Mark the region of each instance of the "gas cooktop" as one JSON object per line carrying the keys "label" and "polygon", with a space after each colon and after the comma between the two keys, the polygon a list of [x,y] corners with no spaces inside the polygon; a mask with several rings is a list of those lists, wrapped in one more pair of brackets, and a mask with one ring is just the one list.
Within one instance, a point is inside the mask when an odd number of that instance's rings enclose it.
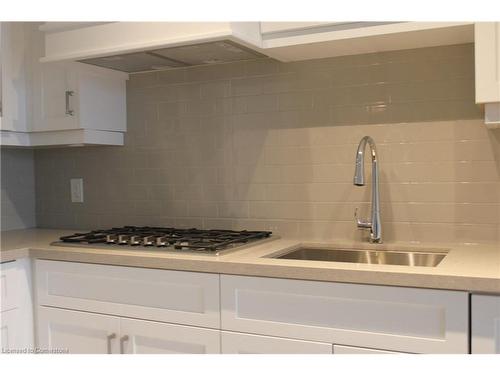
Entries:
{"label": "gas cooktop", "polygon": [[217,230],[185,229],[154,227],[147,227],[125,226],[125,227],[97,230],[60,237],[59,241],[53,242],[52,245],[100,248],[121,247],[143,250],[162,250],[166,251],[199,253],[217,255],[243,246],[247,244],[271,238],[273,232],[263,231],[249,231]]}

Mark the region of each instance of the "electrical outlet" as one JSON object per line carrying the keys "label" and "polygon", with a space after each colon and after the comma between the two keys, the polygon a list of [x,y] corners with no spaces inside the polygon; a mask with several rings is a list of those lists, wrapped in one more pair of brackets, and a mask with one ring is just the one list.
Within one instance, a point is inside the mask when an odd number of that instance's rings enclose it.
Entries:
{"label": "electrical outlet", "polygon": [[83,179],[81,178],[77,178],[73,179],[70,179],[71,193],[71,201],[74,203],[83,203],[84,200],[83,195]]}

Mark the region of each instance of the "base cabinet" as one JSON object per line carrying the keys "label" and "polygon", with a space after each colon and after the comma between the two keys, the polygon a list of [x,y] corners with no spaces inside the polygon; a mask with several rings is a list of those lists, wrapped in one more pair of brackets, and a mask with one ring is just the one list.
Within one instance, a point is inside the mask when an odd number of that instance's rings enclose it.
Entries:
{"label": "base cabinet", "polygon": [[365,348],[349,346],[337,345],[333,345],[333,354],[404,354],[404,353],[392,351],[381,350],[377,349]]}
{"label": "base cabinet", "polygon": [[32,301],[31,278],[31,264],[29,259],[21,259],[14,261],[0,264],[0,321],[1,339],[0,346],[3,352],[9,351],[25,353],[33,347],[33,314]]}
{"label": "base cabinet", "polygon": [[46,307],[38,307],[38,346],[43,350],[55,353],[86,354],[189,354],[220,353],[220,334],[218,330],[190,327],[178,325],[154,322],[62,309]]}
{"label": "base cabinet", "polygon": [[471,300],[471,350],[471,354],[500,354],[500,296],[488,295],[472,295]]}
{"label": "base cabinet", "polygon": [[324,282],[225,275],[221,275],[221,329],[223,330],[339,344],[415,353],[445,353],[464,354],[468,353],[468,330],[469,326],[468,303],[468,293],[464,292]]}
{"label": "base cabinet", "polygon": [[216,354],[220,353],[220,331],[218,330],[153,322],[122,318],[121,321],[121,333],[120,340],[121,352],[125,354]]}
{"label": "base cabinet", "polygon": [[282,338],[265,336],[230,332],[221,332],[222,354],[332,354],[332,345],[327,343]]}
{"label": "base cabinet", "polygon": [[[65,349],[71,353],[247,353],[302,354],[323,353],[327,354],[444,353],[464,354],[469,352],[469,293],[465,292],[326,282],[212,274],[199,272],[177,271],[42,260],[35,260],[38,313],[38,346],[43,349]],[[500,314],[500,308],[492,309],[497,302],[489,302],[483,309],[478,303],[481,320],[473,329],[481,339],[482,350],[498,350],[499,324],[495,321]]]}
{"label": "base cabinet", "polygon": [[77,354],[104,354],[119,353],[118,341],[118,337],[120,329],[120,322],[119,318],[104,315],[59,309],[40,307],[38,310],[38,347],[43,351]]}

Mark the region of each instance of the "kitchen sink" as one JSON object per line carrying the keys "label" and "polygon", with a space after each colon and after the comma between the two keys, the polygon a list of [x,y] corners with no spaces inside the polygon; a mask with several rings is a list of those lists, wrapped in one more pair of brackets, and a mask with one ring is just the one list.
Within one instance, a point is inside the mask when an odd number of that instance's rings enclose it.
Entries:
{"label": "kitchen sink", "polygon": [[315,261],[344,262],[351,263],[391,265],[435,267],[444,259],[447,254],[446,252],[399,251],[383,250],[342,249],[332,248],[309,247],[301,247],[273,254],[267,257],[278,259],[285,259]]}

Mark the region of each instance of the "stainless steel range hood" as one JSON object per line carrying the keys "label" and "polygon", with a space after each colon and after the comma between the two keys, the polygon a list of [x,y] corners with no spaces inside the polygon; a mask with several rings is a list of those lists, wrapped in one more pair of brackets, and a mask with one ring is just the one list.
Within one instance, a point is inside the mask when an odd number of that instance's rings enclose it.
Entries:
{"label": "stainless steel range hood", "polygon": [[80,62],[130,73],[167,69],[190,66],[221,63],[262,58],[266,56],[250,49],[230,40],[222,40],[174,47],[170,47],[145,51],[78,60]]}

